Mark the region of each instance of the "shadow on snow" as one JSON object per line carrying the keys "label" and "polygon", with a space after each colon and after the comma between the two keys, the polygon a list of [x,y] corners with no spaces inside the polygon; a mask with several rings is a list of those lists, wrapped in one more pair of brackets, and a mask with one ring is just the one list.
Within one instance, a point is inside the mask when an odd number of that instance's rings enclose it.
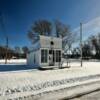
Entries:
{"label": "shadow on snow", "polygon": [[23,65],[0,65],[0,72],[9,71],[17,71],[24,70],[37,69],[33,66]]}

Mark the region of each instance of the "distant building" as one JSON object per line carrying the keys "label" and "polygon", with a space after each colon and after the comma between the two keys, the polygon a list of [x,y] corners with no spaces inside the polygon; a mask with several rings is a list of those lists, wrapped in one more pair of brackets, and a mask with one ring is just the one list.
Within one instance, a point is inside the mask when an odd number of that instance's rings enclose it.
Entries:
{"label": "distant building", "polygon": [[40,35],[37,40],[30,49],[27,55],[27,64],[30,65],[37,65],[39,67],[46,67],[55,66],[59,66],[60,63],[62,59],[61,60],[62,56],[62,39],[60,38],[52,37],[44,36]]}

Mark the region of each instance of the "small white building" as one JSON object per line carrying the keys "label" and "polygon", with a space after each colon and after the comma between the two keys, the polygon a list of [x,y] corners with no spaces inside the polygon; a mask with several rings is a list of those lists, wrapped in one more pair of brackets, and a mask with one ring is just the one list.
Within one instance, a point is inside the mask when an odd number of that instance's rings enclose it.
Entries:
{"label": "small white building", "polygon": [[62,58],[61,60],[62,56],[62,40],[61,38],[51,37],[40,35],[38,40],[35,42],[27,55],[27,64],[30,65],[37,65],[39,67],[48,67],[53,66],[51,67],[55,66],[59,66],[60,62],[61,64]]}

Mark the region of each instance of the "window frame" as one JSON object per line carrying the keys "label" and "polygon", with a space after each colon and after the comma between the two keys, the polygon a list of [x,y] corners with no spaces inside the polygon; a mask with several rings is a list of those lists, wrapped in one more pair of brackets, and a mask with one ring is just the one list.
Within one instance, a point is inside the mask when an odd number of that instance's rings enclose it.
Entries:
{"label": "window frame", "polygon": [[61,62],[61,50],[56,50],[56,62]]}
{"label": "window frame", "polygon": [[48,61],[48,50],[46,49],[41,49],[41,63],[47,63]]}

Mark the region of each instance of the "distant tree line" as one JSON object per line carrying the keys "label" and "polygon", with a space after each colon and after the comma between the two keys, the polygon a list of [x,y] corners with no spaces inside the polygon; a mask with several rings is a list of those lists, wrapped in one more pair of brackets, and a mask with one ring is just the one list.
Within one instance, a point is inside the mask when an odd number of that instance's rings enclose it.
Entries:
{"label": "distant tree line", "polygon": [[88,40],[84,42],[83,46],[82,50],[83,48],[83,57],[90,58],[100,59],[100,33],[96,34],[98,35],[91,36],[87,39]]}
{"label": "distant tree line", "polygon": [[20,48],[19,46],[18,48],[18,46],[13,49],[9,47],[9,48],[4,47],[6,46],[0,46],[0,59],[4,59],[6,56],[6,52],[7,54],[7,59],[15,59],[19,58],[17,59],[22,58],[26,58],[28,51],[28,47],[26,46]]}
{"label": "distant tree line", "polygon": [[[90,59],[100,59],[100,33],[96,34],[98,35],[93,35],[91,36],[86,40],[82,43],[82,51],[83,59],[89,60]],[[72,51],[72,55],[71,53],[70,57],[75,58],[79,58],[80,56],[80,47],[76,47],[78,48],[74,48]]]}

